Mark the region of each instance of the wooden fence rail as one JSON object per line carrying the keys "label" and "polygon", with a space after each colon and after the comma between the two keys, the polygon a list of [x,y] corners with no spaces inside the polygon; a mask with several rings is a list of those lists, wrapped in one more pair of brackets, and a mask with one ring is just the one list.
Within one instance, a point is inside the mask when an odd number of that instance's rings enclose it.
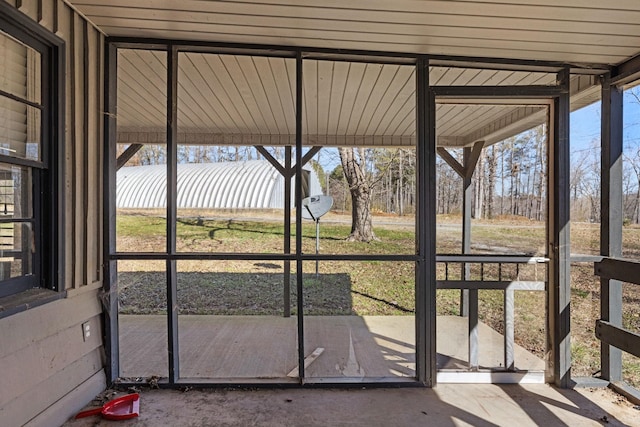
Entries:
{"label": "wooden fence rail", "polygon": [[[596,321],[595,335],[598,339],[607,344],[640,358],[640,335],[604,320],[601,319]],[[635,285],[640,285],[640,262],[626,260],[613,258],[603,258],[602,261],[594,263],[594,271],[596,275],[603,279],[617,280]],[[623,310],[620,306],[617,310]]]}

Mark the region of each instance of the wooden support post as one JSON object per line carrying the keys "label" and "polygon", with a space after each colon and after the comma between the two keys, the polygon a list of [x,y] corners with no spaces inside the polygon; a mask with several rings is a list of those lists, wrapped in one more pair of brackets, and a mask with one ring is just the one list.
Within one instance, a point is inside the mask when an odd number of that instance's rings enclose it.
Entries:
{"label": "wooden support post", "polygon": [[[463,180],[462,238],[462,254],[471,254],[471,221],[472,191],[471,180],[485,141],[478,141],[471,147],[463,147],[463,163],[461,164],[443,147],[438,147],[437,152],[441,157]],[[469,368],[476,371],[479,367],[478,350],[478,290],[461,289],[460,300],[460,316],[468,317],[468,346]],[[470,280],[470,265],[462,262],[462,280],[466,281]]]}
{"label": "wooden support post", "polygon": [[[471,176],[465,172],[462,178],[463,182],[462,236],[462,254],[469,254],[471,247],[471,211],[472,197]],[[477,311],[478,300],[469,301],[469,290],[463,289],[460,296],[460,316],[469,317],[469,303],[476,305],[475,311]],[[461,265],[463,280],[470,280],[470,266],[467,262]],[[463,150],[463,162],[465,170],[469,161],[470,149],[466,147]],[[471,360],[471,347],[472,341],[470,338],[469,343],[469,360]],[[471,323],[468,330],[471,331]]]}
{"label": "wooden support post", "polygon": [[[466,255],[471,253],[471,220],[472,198],[472,177],[484,143],[482,141],[475,144],[473,148],[465,147],[463,150],[463,165],[462,169],[463,189],[462,244],[462,253]],[[461,289],[460,312],[461,316],[468,316],[468,331],[469,335],[468,346],[469,368],[473,370],[477,370],[479,366],[478,313],[478,290],[473,290]],[[471,280],[470,264],[463,262],[462,267],[463,280]]]}
{"label": "wooden support post", "polygon": [[[471,216],[472,194],[471,180],[484,145],[484,141],[478,141],[471,147],[464,147],[463,152],[463,164],[461,164],[443,147],[438,147],[437,152],[441,157],[463,180],[462,250],[462,254],[469,254],[471,250]],[[470,301],[469,290],[463,289],[460,296],[460,316],[466,317],[469,316],[469,304],[476,304],[476,312],[478,301]],[[470,280],[470,265],[462,263],[462,280]],[[470,324],[469,330],[471,334],[472,329]],[[470,347],[473,340],[469,340]],[[468,353],[471,354],[471,346]]]}
{"label": "wooden support post", "polygon": [[[622,219],[623,215],[622,202],[622,162],[623,140],[622,136],[623,118],[623,94],[621,88],[610,85],[610,76],[606,75],[602,82],[601,147],[601,221],[600,254],[609,257],[620,257],[622,253]],[[622,285],[620,281],[601,277],[601,319],[619,327],[622,326]],[[601,375],[603,379],[613,382],[622,380],[622,351],[602,341],[601,346]]]}
{"label": "wooden support post", "polygon": [[465,177],[470,179],[475,171],[481,152],[484,147],[485,141],[476,141],[473,146],[466,155],[468,157],[464,160],[465,172]]}
{"label": "wooden support post", "polygon": [[469,151],[466,158],[463,158],[463,164],[461,164],[443,147],[437,147],[437,152],[441,157],[460,177],[464,178],[466,177],[471,178],[475,170],[481,152],[484,146],[484,141],[476,141],[472,148],[464,147],[465,153],[467,149]]}
{"label": "wooden support post", "polygon": [[515,315],[514,298],[515,290],[507,288],[504,293],[504,304],[503,317],[504,327],[504,366],[506,370],[511,371],[515,370],[514,355],[514,340],[515,336],[514,329],[514,319]]}
{"label": "wooden support post", "polygon": [[469,344],[469,368],[472,370],[478,370],[479,366],[478,336],[478,289],[469,289],[469,302],[470,300],[469,309],[468,322]]}
{"label": "wooden support post", "polygon": [[570,171],[569,122],[569,86],[570,70],[566,66],[558,75],[558,84],[562,92],[554,100],[551,117],[548,154],[549,158],[549,216],[548,235],[549,273],[548,341],[552,357],[549,361],[549,371],[553,373],[553,381],[558,387],[567,388],[571,386],[570,309],[570,215],[569,202],[570,198],[569,175]]}
{"label": "wooden support post", "polygon": [[[466,146],[463,150],[463,166],[462,170],[463,188],[462,230],[462,254],[469,254],[471,250],[471,218],[472,192],[471,179],[473,172],[469,173],[471,149]],[[469,315],[469,290],[463,289],[460,296],[460,315],[466,317]],[[470,265],[467,263],[462,263],[462,280],[470,280]],[[477,305],[478,300],[470,302]]]}
{"label": "wooden support post", "polygon": [[[284,209],[285,213],[284,220],[284,254],[291,254],[291,237],[290,233],[291,225],[291,218],[290,214],[292,205],[291,200],[291,178],[295,175],[296,167],[292,166],[292,146],[285,147],[285,162],[284,166],[276,159],[262,146],[254,146],[265,158],[283,176],[284,182]],[[291,285],[291,262],[288,260],[284,260],[284,278],[283,317],[290,317],[291,307],[290,291]],[[307,163],[322,147],[313,147],[302,157],[301,166]]]}

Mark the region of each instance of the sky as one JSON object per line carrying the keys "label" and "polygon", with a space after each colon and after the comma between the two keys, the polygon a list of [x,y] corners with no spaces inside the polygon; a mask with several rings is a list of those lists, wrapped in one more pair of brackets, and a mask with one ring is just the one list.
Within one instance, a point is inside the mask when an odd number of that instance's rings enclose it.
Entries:
{"label": "sky", "polygon": [[[595,140],[597,143],[595,148],[599,147],[600,135],[600,131],[601,109],[600,102],[591,105],[575,111],[571,113],[570,120],[570,136],[571,150],[572,154],[587,150],[593,150],[591,142]],[[623,98],[623,142],[625,152],[634,148],[640,143],[640,104],[627,90]],[[631,89],[636,93],[640,94],[640,86]]]}

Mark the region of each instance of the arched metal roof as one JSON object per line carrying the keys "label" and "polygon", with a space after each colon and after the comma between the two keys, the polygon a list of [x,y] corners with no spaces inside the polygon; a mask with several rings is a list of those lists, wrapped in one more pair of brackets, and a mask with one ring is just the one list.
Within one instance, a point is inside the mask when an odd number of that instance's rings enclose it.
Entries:
{"label": "arched metal roof", "polygon": [[[187,164],[179,164],[177,171],[177,207],[182,208],[239,209],[265,209],[284,208],[284,178],[268,161],[245,161],[243,162],[230,162]],[[122,167],[117,173],[117,188],[116,203],[118,208],[166,208],[166,165]],[[313,195],[322,193],[321,185],[314,170],[310,168],[303,168],[305,176],[302,182],[307,183],[302,194]],[[292,199],[294,195],[294,183],[292,177]]]}

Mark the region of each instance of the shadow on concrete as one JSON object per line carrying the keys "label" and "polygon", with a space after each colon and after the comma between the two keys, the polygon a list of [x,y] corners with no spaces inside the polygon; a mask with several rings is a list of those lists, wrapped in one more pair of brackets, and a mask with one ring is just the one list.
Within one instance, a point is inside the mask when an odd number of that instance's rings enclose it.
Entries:
{"label": "shadow on concrete", "polygon": [[525,412],[536,425],[570,426],[574,425],[568,419],[573,416],[577,416],[597,422],[602,425],[615,426],[622,426],[626,425],[604,409],[574,390],[568,389],[558,389],[554,387],[549,387],[554,393],[547,393],[537,392],[536,388],[524,385],[514,384],[502,384],[497,386],[516,403],[520,404],[521,410]]}

